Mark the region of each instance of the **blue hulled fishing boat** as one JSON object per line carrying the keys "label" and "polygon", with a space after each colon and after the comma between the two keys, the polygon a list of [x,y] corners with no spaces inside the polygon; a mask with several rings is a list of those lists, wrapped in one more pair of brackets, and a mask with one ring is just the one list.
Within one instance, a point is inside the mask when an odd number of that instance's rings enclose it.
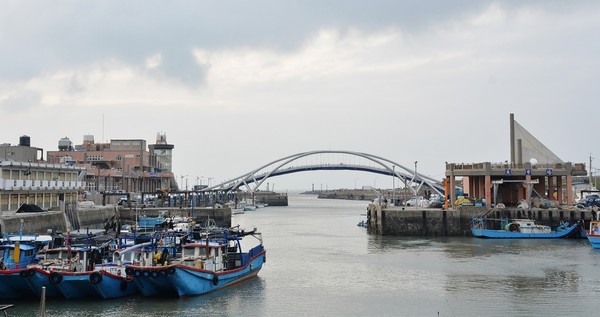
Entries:
{"label": "blue hulled fishing boat", "polygon": [[[262,244],[262,235],[254,230],[250,232],[224,230],[221,238],[211,240],[209,236],[203,241],[187,244],[182,247],[182,258],[180,263],[174,265],[175,270],[171,270],[167,277],[180,297],[204,294],[242,281],[253,277],[258,274],[266,260],[266,252]],[[246,251],[242,246],[241,241],[244,236],[257,238],[257,243]]]}
{"label": "blue hulled fishing boat", "polygon": [[51,297],[82,298],[77,294],[89,294],[89,291],[84,287],[75,290],[68,285],[77,284],[86,269],[90,264],[91,255],[90,254],[94,249],[88,246],[65,246],[63,247],[50,249],[41,251],[38,255],[40,259],[38,263],[30,264],[26,273],[27,280],[31,288],[38,297],[41,296],[42,287],[46,287],[46,297]]}
{"label": "blue hulled fishing boat", "polygon": [[511,220],[505,219],[500,219],[500,229],[488,229],[485,225],[485,221],[493,221],[497,219],[479,218],[473,218],[471,230],[473,236],[481,238],[510,239],[551,239],[577,237],[580,230],[578,222],[570,226],[568,222],[563,223],[554,230],[549,226],[536,224],[533,220],[527,219],[515,219]]}
{"label": "blue hulled fishing boat", "polygon": [[137,285],[133,281],[132,276],[127,275],[126,266],[133,263],[139,263],[144,254],[144,250],[152,246],[152,242],[142,243],[113,251],[113,258],[112,262],[103,263],[95,266],[95,271],[89,275],[89,280],[91,284],[95,289],[98,295],[104,299],[118,298],[135,294],[139,292]]}
{"label": "blue hulled fishing boat", "polygon": [[36,246],[25,244],[21,244],[17,242],[16,244],[10,244],[0,245],[0,252],[3,256],[0,262],[0,298],[8,299],[33,296],[34,294],[25,279],[27,273],[25,269],[29,263],[31,263],[35,257]]}
{"label": "blue hulled fishing boat", "polygon": [[4,235],[0,243],[0,298],[5,299],[9,299],[34,296],[35,295],[26,279],[28,275],[27,266],[36,260],[36,252],[43,247],[47,245],[52,241],[52,237],[45,235],[28,235],[18,234],[16,235]]}

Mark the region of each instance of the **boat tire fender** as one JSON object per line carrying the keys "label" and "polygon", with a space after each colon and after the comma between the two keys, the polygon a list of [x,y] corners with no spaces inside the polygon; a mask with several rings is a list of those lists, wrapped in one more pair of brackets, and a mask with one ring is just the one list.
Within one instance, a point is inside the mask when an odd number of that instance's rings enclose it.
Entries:
{"label": "boat tire fender", "polygon": [[142,275],[140,274],[142,274],[140,270],[134,270],[134,276],[138,277]]}
{"label": "boat tire fender", "polygon": [[28,270],[23,270],[19,272],[19,274],[20,276],[25,278],[25,277],[29,276],[27,275],[28,271],[27,273]]}
{"label": "boat tire fender", "polygon": [[158,272],[159,276],[164,277],[168,275],[167,270],[161,270]]}
{"label": "boat tire fender", "polygon": [[512,232],[518,232],[519,230],[519,225],[515,223],[513,223],[509,225],[509,231]]}
{"label": "boat tire fender", "polygon": [[151,277],[155,278],[158,277],[159,273],[158,271],[151,271],[150,273]]}
{"label": "boat tire fender", "polygon": [[62,280],[62,276],[60,273],[56,272],[51,272],[49,276],[49,280],[51,284],[59,284]]}
{"label": "boat tire fender", "polygon": [[170,275],[171,275],[175,274],[176,270],[174,267],[170,267],[167,269],[167,273]]}
{"label": "boat tire fender", "polygon": [[133,268],[129,267],[128,267],[125,269],[126,275],[133,275],[134,271]]}
{"label": "boat tire fender", "polygon": [[98,272],[92,272],[89,277],[90,283],[95,284],[99,284],[102,280],[102,275]]}
{"label": "boat tire fender", "polygon": [[215,274],[214,276],[213,274],[213,280],[212,278],[213,285],[216,285],[214,286],[218,285],[219,281],[219,277]]}
{"label": "boat tire fender", "polygon": [[33,276],[34,274],[35,276],[35,271],[32,269],[28,269],[30,270],[26,270],[26,275],[29,277]]}

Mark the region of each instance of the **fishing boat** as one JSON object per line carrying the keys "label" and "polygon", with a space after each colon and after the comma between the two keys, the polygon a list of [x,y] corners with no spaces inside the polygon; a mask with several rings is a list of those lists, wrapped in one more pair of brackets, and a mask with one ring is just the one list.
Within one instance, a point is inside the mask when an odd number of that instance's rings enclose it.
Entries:
{"label": "fishing boat", "polygon": [[486,222],[495,221],[499,219],[478,218],[472,218],[472,223],[471,232],[474,237],[485,238],[510,239],[550,239],[575,237],[579,232],[579,223],[571,225],[566,221],[554,230],[549,226],[536,224],[533,220],[527,219],[500,219],[500,229],[496,230],[486,228]]}
{"label": "fishing boat", "polygon": [[23,275],[36,296],[41,297],[42,293],[42,287],[46,288],[45,296],[49,298],[62,296],[58,286],[62,281],[63,275],[58,272],[82,272],[84,269],[84,265],[80,259],[79,252],[85,254],[87,248],[73,247],[67,245],[62,247],[43,250],[38,254],[39,260],[37,263],[30,264]]}
{"label": "fishing boat", "polygon": [[27,266],[36,260],[36,253],[42,248],[51,243],[52,237],[48,235],[27,235],[20,234],[16,235],[4,235],[0,243],[0,298],[5,299],[9,299],[25,297],[30,297],[35,295],[31,289],[25,278],[27,273]]}
{"label": "fishing boat", "polygon": [[25,297],[29,297],[35,295],[24,278],[27,265],[33,261],[35,256],[36,247],[32,245],[16,243],[17,244],[10,244],[0,245],[0,254],[4,254],[0,261],[0,298],[5,299],[9,299]]}
{"label": "fishing boat", "polygon": [[137,288],[144,296],[167,296],[175,294],[175,289],[170,285],[168,280],[163,278],[167,275],[168,267],[177,256],[177,249],[181,246],[181,241],[186,239],[185,236],[179,236],[177,232],[172,231],[164,233],[158,233],[158,236],[149,244],[139,249],[139,255],[134,262],[125,266],[126,275],[131,277]]}
{"label": "fishing boat", "polygon": [[95,264],[102,262],[101,250],[97,247],[88,245],[84,246],[71,246],[69,245],[58,248],[43,250],[40,254],[40,262],[35,264],[31,264],[26,274],[30,285],[37,295],[41,295],[41,287],[46,286],[46,297],[63,297],[68,299],[72,299],[97,296],[96,292],[89,282],[89,276]]}
{"label": "fishing boat", "polygon": [[593,249],[600,249],[600,221],[596,220],[594,220],[590,222],[590,226],[588,231],[586,233],[588,241],[590,242]]}
{"label": "fishing boat", "polygon": [[95,266],[94,271],[89,273],[89,281],[92,286],[100,297],[104,299],[110,299],[128,296],[140,292],[132,279],[126,272],[126,265],[139,262],[144,248],[150,246],[153,242],[145,242],[139,244],[116,250],[113,253],[113,258],[111,262],[106,262]]}
{"label": "fishing boat", "polygon": [[[182,256],[180,261],[167,269],[167,278],[180,297],[204,294],[242,281],[253,277],[258,274],[266,260],[266,252],[263,246],[261,234],[255,230],[247,231],[237,229],[214,229],[206,233],[204,238],[182,246]],[[251,237],[256,239],[250,242],[252,246],[245,250],[241,239],[248,239]]]}

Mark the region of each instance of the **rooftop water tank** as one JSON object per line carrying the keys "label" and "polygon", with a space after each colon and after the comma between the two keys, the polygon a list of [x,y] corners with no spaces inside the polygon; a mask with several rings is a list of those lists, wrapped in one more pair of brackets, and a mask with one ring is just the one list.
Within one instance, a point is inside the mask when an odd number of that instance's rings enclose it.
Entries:
{"label": "rooftop water tank", "polygon": [[72,151],[73,149],[72,143],[69,138],[65,137],[63,138],[61,138],[58,143],[58,147],[59,151]]}
{"label": "rooftop water tank", "polygon": [[24,135],[19,138],[19,146],[25,146],[29,147],[30,145],[30,137],[25,135]]}

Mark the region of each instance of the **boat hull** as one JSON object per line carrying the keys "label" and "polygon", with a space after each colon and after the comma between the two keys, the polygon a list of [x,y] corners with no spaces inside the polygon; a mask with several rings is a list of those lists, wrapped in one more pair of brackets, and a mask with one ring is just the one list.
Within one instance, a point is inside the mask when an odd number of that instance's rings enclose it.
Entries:
{"label": "boat hull", "polygon": [[475,227],[471,228],[472,236],[480,238],[510,239],[548,239],[565,238],[573,236],[578,233],[578,224],[575,224],[561,231],[557,231],[546,233],[526,233],[513,231],[501,230],[496,230],[476,228]]}
{"label": "boat hull", "polygon": [[[100,270],[94,277],[90,276],[90,282],[92,286],[96,291],[99,296],[104,299],[110,299],[123,297],[133,295],[139,292],[137,287],[131,278],[125,278],[121,276],[111,274],[105,271]],[[95,276],[100,276],[100,278],[95,278]]]}
{"label": "boat hull", "polygon": [[0,298],[5,299],[10,299],[30,297],[35,297],[35,294],[29,285],[27,281],[27,276],[28,270],[22,269],[15,270],[6,270],[0,271]]}
{"label": "boat hull", "polygon": [[587,236],[588,240],[590,243],[593,249],[600,249],[600,235],[590,235],[588,234]]}
{"label": "boat hull", "polygon": [[58,283],[56,285],[63,297],[67,299],[77,299],[94,297],[98,297],[98,294],[93,286],[90,282],[90,272],[80,272],[74,273],[70,272],[66,273],[62,273],[62,280]]}
{"label": "boat hull", "polygon": [[183,265],[176,265],[174,273],[169,275],[168,279],[172,286],[177,290],[177,294],[181,297],[201,295],[242,281],[253,277],[257,275],[265,261],[265,250],[252,258],[247,265],[236,269],[217,273]]}
{"label": "boat hull", "polygon": [[62,296],[56,284],[50,283],[50,273],[41,269],[37,268],[32,268],[27,270],[27,275],[26,279],[32,291],[39,298],[41,298],[42,292],[42,288],[45,287],[45,297],[48,298],[60,297]]}
{"label": "boat hull", "polygon": [[144,267],[128,266],[128,268],[132,270],[133,280],[138,290],[145,296],[177,296],[177,291],[171,285],[166,277],[168,268],[166,267]]}

